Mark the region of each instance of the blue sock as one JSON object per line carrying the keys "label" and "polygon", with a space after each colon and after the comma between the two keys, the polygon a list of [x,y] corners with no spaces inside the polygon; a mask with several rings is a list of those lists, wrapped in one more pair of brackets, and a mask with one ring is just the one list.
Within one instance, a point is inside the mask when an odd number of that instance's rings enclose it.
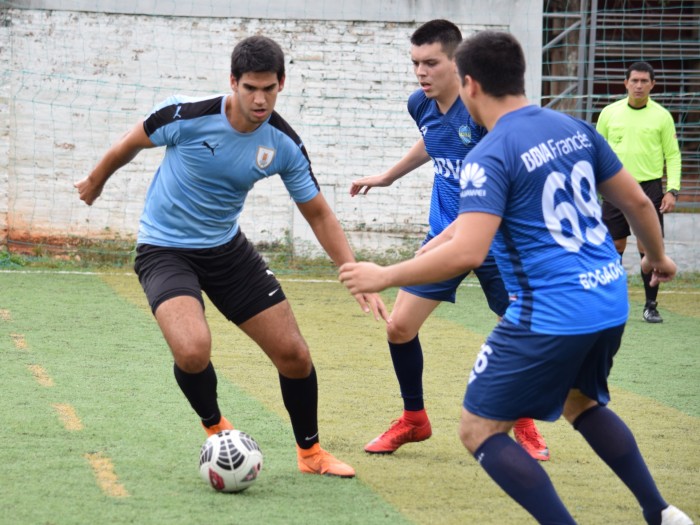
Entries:
{"label": "blue sock", "polygon": [[492,436],[482,443],[474,455],[481,466],[498,485],[513,499],[529,512],[540,524],[555,525],[577,525],[561,501],[544,469],[519,445],[506,434],[500,433]]}
{"label": "blue sock", "polygon": [[414,411],[424,410],[424,406],[422,384],[423,360],[422,349],[417,335],[415,338],[408,342],[398,344],[389,342],[389,348],[395,372],[399,383],[401,395],[403,399],[405,410]]}
{"label": "blue sock", "polygon": [[643,458],[632,433],[625,423],[614,412],[607,408],[599,405],[584,412],[574,421],[574,428],[580,432],[595,452],[614,472],[627,486],[637,499],[642,508],[645,519],[650,525],[657,525],[661,523],[661,513],[668,505],[660,494]]}

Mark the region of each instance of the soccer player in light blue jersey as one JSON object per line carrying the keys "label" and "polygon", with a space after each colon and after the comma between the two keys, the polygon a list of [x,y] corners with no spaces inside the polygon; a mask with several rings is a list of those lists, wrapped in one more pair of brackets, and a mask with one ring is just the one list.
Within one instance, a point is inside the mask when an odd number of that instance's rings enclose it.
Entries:
{"label": "soccer player in light blue jersey", "polygon": [[628,427],[607,405],[610,399],[607,380],[629,312],[626,275],[602,217],[597,192],[624,212],[646,249],[642,269],[653,274],[653,281],[669,281],[676,274],[676,265],[665,253],[661,231],[653,204],[592,125],[566,115],[527,104],[524,88],[525,58],[517,39],[506,33],[484,31],[464,41],[454,54],[461,82],[460,95],[473,118],[490,132],[465,158],[460,181],[462,189],[459,218],[419,257],[385,268],[369,263],[351,263],[340,267],[340,279],[352,293],[382,290],[386,287],[438,281],[479,266],[491,247],[509,293],[514,297],[505,315],[483,344],[469,376],[460,425],[460,439],[494,481],[541,524],[572,524],[576,523],[558,496],[545,470],[507,435],[515,420],[525,416],[552,421],[563,415],[634,494],[649,525],[693,525],[689,517],[662,498]]}
{"label": "soccer player in light blue jersey", "polygon": [[[475,123],[459,97],[459,83],[452,58],[454,51],[463,39],[455,23],[437,18],[422,25],[411,36],[411,58],[420,88],[411,94],[408,100],[408,110],[422,136],[399,162],[383,173],[354,180],[350,189],[351,196],[368,192],[371,187],[386,187],[432,159],[434,175],[429,217],[429,230],[423,245],[438,235],[457,218],[459,206],[459,175],[464,157],[485,135],[486,129]],[[367,453],[387,454],[392,453],[406,443],[423,441],[431,436],[432,431],[423,398],[423,352],[418,333],[423,324],[442,301],[455,302],[457,288],[469,272],[441,282],[400,288],[386,329],[390,354],[403,401],[403,413],[388,429],[365,446]],[[499,317],[504,316],[509,299],[494,259],[490,254],[481,266],[473,270],[479,280],[491,310]],[[535,458],[542,461],[549,461],[550,455],[545,442],[531,418],[522,418],[514,425],[514,434],[519,443]]]}
{"label": "soccer player in light blue jersey", "polygon": [[[76,183],[80,199],[92,206],[110,176],[144,149],[164,145],[166,153],[149,187],[139,227],[135,269],[156,319],[174,356],[174,370],[176,381],[200,419],[208,436],[233,426],[221,413],[217,400],[217,377],[211,361],[211,336],[204,312],[203,291],[224,315],[257,343],[277,368],[284,404],[288,411],[297,445],[297,467],[303,472],[353,478],[355,470],[320,447],[317,414],[318,393],[316,373],[310,353],[278,281],[240,229],[238,219],[248,192],[258,180],[279,174],[290,195],[327,253],[337,265],[355,260],[342,228],[319,190],[305,148],[296,133],[274,109],[278,93],[283,89],[285,78],[284,54],[278,44],[266,37],[254,36],[237,43],[231,57],[230,94],[199,99],[173,96],[156,107],[151,114],[115,143],[86,178]],[[372,311],[376,319],[389,316],[377,294],[356,294],[355,298],[366,313]]]}

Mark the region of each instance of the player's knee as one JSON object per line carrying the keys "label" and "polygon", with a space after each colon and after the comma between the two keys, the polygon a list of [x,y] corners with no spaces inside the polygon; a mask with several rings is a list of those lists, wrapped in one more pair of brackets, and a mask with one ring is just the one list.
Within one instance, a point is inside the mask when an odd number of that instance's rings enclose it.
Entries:
{"label": "player's knee", "polygon": [[311,371],[312,365],[312,359],[308,347],[304,344],[296,344],[285,348],[281,348],[276,352],[270,356],[279,373],[288,378],[306,378]]}
{"label": "player's knee", "polygon": [[392,323],[387,323],[386,328],[387,338],[389,342],[397,344],[406,343],[414,339],[417,335],[417,330],[413,327],[399,321],[392,319]]}
{"label": "player's knee", "polygon": [[192,350],[183,350],[176,353],[174,352],[175,363],[184,372],[192,374],[202,372],[208,365],[210,361],[210,353],[208,350],[207,352]]}
{"label": "player's knee", "polygon": [[618,253],[624,253],[624,252],[626,248],[627,241],[626,237],[621,239],[615,239],[614,242],[615,248]]}
{"label": "player's knee", "polygon": [[460,440],[465,448],[471,453],[473,454],[480,444],[478,437],[479,433],[477,428],[473,421],[472,421],[467,417],[462,417],[460,421],[458,432]]}
{"label": "player's knee", "polygon": [[211,353],[211,337],[208,331],[202,331],[199,335],[195,334],[191,334],[186,340],[168,341],[170,345],[175,362],[180,369],[188,373],[199,373],[207,367],[210,361]]}
{"label": "player's knee", "polygon": [[598,405],[597,402],[589,398],[580,392],[575,390],[570,392],[564,405],[563,412],[563,416],[572,426],[574,422],[582,413],[591,408]]}

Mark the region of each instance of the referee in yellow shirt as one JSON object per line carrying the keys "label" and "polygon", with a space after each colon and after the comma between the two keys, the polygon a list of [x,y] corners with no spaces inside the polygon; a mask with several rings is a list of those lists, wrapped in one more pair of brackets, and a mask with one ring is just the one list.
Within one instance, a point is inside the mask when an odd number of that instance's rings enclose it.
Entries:
{"label": "referee in yellow shirt", "polygon": [[[680,187],[681,171],[681,156],[673,119],[669,111],[648,97],[655,84],[654,69],[646,62],[635,62],[627,69],[624,83],[629,96],[605,107],[600,114],[596,128],[603,135],[622,162],[640,184],[655,206],[663,233],[663,214],[674,211]],[[603,219],[611,234],[621,259],[631,232],[626,219],[621,211],[608,202],[603,202]],[[659,323],[663,321],[657,309],[658,286],[652,287],[650,283],[651,273],[642,275],[646,300],[643,315],[644,320],[650,323]],[[666,167],[667,183],[665,193],[662,186],[662,177],[664,173],[664,163]],[[641,257],[645,252],[644,247],[638,242],[638,249]]]}

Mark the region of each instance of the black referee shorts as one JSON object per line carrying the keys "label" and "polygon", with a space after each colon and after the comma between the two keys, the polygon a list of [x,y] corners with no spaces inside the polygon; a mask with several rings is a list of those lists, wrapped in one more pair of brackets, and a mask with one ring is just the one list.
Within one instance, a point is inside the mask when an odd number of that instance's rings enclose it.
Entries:
{"label": "black referee shorts", "polygon": [[[631,233],[630,227],[624,214],[617,208],[607,201],[603,201],[602,208],[602,218],[610,233],[613,240],[627,238]],[[663,215],[659,210],[663,198],[662,179],[657,179],[649,181],[641,182],[640,185],[645,193],[653,203],[661,226],[662,234],[664,229]]]}
{"label": "black referee shorts", "polygon": [[215,306],[227,319],[239,325],[268,308],[285,300],[285,296],[278,281],[245,235],[240,230],[231,241],[218,247],[201,249],[172,248],[143,244],[137,245],[134,269],[145,292],[153,314],[162,302],[177,296],[191,296],[197,298],[204,308],[202,294],[203,290]]}

